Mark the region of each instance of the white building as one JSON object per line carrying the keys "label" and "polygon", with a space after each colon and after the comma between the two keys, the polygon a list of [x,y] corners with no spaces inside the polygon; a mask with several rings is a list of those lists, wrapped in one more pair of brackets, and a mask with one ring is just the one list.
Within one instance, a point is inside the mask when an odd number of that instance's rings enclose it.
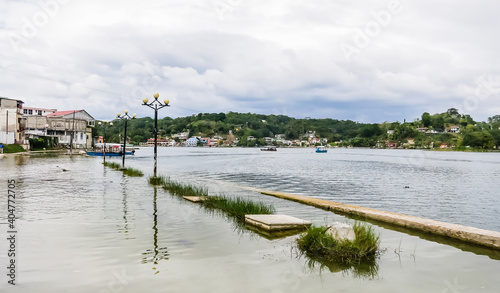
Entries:
{"label": "white building", "polygon": [[23,116],[30,116],[34,115],[41,116],[45,116],[49,114],[53,114],[53,113],[57,112],[57,109],[49,109],[39,108],[27,107],[23,107],[22,112]]}
{"label": "white building", "polygon": [[22,134],[23,130],[23,126],[21,122],[21,118],[22,108],[23,101],[19,100],[11,99],[3,97],[0,97],[0,143],[5,144],[20,144],[26,147],[27,145]]}
{"label": "white building", "polygon": [[188,147],[196,147],[198,144],[198,139],[196,137],[192,137],[188,139],[185,142],[185,146]]}

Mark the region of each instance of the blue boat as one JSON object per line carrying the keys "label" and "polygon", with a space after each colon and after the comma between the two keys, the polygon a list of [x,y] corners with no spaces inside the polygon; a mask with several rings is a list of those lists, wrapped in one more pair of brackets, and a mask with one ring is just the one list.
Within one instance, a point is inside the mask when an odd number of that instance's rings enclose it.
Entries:
{"label": "blue boat", "polygon": [[[100,151],[86,151],[87,155],[92,156],[104,156],[104,152]],[[122,152],[107,152],[106,151],[105,156],[122,156]],[[134,155],[135,151],[133,149],[132,151],[128,151],[124,154],[129,155]]]}
{"label": "blue boat", "polygon": [[324,146],[318,146],[316,149],[316,153],[327,153],[327,148]]}

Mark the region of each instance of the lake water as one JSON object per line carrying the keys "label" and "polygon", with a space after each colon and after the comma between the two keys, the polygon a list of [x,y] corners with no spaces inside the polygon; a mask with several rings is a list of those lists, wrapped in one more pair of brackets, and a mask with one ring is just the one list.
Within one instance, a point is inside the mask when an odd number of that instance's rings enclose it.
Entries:
{"label": "lake water", "polygon": [[[375,226],[385,252],[379,257],[377,274],[370,278],[357,276],[350,271],[336,272],[309,268],[307,258],[299,256],[295,248],[295,236],[280,239],[268,240],[250,231],[238,229],[234,223],[222,216],[206,212],[195,204],[184,201],[148,184],[146,177],[152,174],[152,148],[142,148],[126,160],[126,165],[143,170],[147,175],[141,178],[126,177],[119,172],[102,167],[102,158],[78,156],[11,156],[0,159],[2,194],[6,194],[8,178],[16,180],[16,201],[17,257],[16,286],[7,285],[6,269],[0,275],[0,292],[327,292],[498,292],[497,276],[500,269],[499,254],[457,244],[449,245],[427,240],[427,236],[407,234]],[[493,230],[500,231],[497,221],[500,210],[499,190],[500,154],[382,150],[334,149],[325,154],[316,154],[313,149],[280,149],[276,152],[264,152],[251,148],[216,149],[200,148],[159,148],[158,172],[186,182],[207,186],[212,194],[224,194],[262,200],[273,204],[278,212],[309,220],[318,225],[335,221],[353,222],[345,217],[311,207],[255,193],[245,187],[253,187],[299,194]],[[7,198],[3,195],[0,204],[0,236],[4,239],[7,234]],[[0,245],[0,267],[6,267],[8,244],[3,240]]]}

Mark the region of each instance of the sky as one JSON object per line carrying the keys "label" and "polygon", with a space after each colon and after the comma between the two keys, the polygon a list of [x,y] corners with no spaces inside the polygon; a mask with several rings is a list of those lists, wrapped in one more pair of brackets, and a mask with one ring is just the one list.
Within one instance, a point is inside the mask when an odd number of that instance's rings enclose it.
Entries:
{"label": "sky", "polygon": [[155,112],[141,103],[145,96],[151,101],[157,91],[161,100],[170,99],[170,107],[159,110],[159,117],[181,117],[201,113],[237,112],[284,115],[299,118],[329,118],[369,123],[413,121],[424,112],[441,113],[452,107],[470,115],[477,121],[486,121],[488,117],[500,114],[500,41],[498,37],[500,2],[492,0],[473,1],[457,0],[430,1],[394,0],[349,1],[345,0],[275,0],[271,1],[253,0],[145,0],[141,1],[77,0],[0,0],[0,96],[23,100],[26,107],[53,108],[60,110],[84,109],[96,119],[110,120],[126,109],[140,117],[153,116]]}

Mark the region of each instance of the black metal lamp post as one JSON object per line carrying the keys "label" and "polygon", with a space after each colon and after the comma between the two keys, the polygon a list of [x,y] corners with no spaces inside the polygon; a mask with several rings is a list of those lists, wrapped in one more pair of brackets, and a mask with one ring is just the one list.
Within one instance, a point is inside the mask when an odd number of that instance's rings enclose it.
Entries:
{"label": "black metal lamp post", "polygon": [[[102,124],[102,122],[98,122],[99,125],[103,127],[103,153],[104,161],[102,162],[106,163],[106,128],[108,124],[108,121],[106,120],[104,120]],[[109,126],[111,126],[114,124],[111,122],[109,122]]]}
{"label": "black metal lamp post", "polygon": [[143,105],[147,106],[155,110],[155,115],[154,122],[155,120],[154,131],[154,178],[158,177],[157,176],[157,141],[158,129],[157,125],[158,115],[158,110],[164,107],[169,107],[169,100],[165,98],[164,103],[163,103],[158,100],[159,95],[160,94],[156,93],[152,96],[154,96],[154,100],[152,102],[148,103],[148,98],[145,98],[141,101],[143,101]]}
{"label": "black metal lamp post", "polygon": [[128,110],[125,110],[125,114],[121,115],[121,113],[117,113],[117,118],[124,120],[125,120],[124,136],[123,147],[123,151],[122,156],[123,154],[122,163],[122,167],[124,170],[125,166],[126,146],[126,142],[127,124],[128,120],[133,119],[136,117],[136,114],[133,114],[132,117],[128,115]]}

